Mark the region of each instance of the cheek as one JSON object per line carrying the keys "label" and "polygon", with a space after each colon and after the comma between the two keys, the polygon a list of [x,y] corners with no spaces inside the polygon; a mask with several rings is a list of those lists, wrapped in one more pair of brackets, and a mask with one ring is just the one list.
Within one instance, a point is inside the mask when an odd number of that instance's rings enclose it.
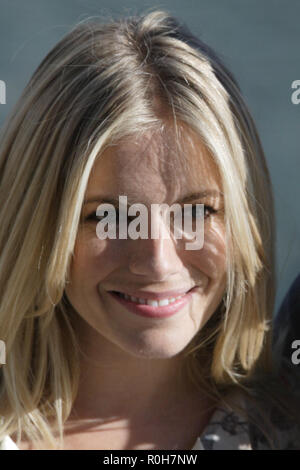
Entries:
{"label": "cheek", "polygon": [[200,250],[191,251],[192,254],[191,259],[191,263],[195,266],[209,278],[216,281],[222,278],[223,279],[226,272],[226,253],[225,230],[221,224],[214,223],[205,229],[204,238],[204,244],[202,249]]}
{"label": "cheek", "polygon": [[74,255],[71,266],[71,278],[72,282],[80,282],[85,284],[92,283],[96,284],[119,266],[121,261],[121,255],[122,251],[118,240],[101,240],[87,235],[83,235],[77,239],[74,251]]}

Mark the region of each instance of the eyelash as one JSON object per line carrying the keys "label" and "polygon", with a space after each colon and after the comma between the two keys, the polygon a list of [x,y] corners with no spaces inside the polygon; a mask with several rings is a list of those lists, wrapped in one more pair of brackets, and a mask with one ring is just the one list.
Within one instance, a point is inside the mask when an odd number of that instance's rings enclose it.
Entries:
{"label": "eyelash", "polygon": [[[205,219],[211,215],[217,213],[218,211],[212,207],[208,205],[204,205],[204,217]],[[84,220],[87,221],[100,221],[103,216],[98,216],[97,217],[96,212],[93,211],[92,213],[87,216]],[[130,222],[130,220],[134,220],[136,216],[129,216],[128,218]],[[194,203],[192,206],[193,213],[194,211],[195,208],[196,210],[196,206]],[[116,209],[117,217],[117,221],[118,219],[118,215],[119,211],[120,210]],[[207,210],[208,212],[209,210],[209,214],[208,216],[205,214]],[[194,212],[193,217],[194,219],[196,216]],[[117,223],[118,225],[118,220]]]}

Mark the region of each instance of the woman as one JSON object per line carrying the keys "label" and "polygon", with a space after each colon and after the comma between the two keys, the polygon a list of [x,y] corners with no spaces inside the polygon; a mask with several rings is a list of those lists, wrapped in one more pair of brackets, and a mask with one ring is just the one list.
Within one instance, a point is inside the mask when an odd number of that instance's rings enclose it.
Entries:
{"label": "woman", "polygon": [[[6,343],[7,363],[1,369],[1,398],[0,407],[2,448],[125,449],[257,448],[282,445],[265,423],[258,423],[259,394],[253,386],[255,376],[271,373],[270,344],[270,323],[274,297],[273,208],[268,171],[256,129],[233,78],[210,49],[164,12],[156,11],[141,17],[121,19],[104,25],[89,21],[76,26],[46,57],[29,82],[3,133],[0,164],[1,176],[1,313],[0,336]],[[117,199],[122,195],[144,207],[190,203],[204,206],[204,244],[200,250],[186,250],[187,232],[178,241],[174,236],[153,238],[98,238],[99,204],[108,203],[119,209]],[[155,210],[149,224],[165,232],[165,220]]]}

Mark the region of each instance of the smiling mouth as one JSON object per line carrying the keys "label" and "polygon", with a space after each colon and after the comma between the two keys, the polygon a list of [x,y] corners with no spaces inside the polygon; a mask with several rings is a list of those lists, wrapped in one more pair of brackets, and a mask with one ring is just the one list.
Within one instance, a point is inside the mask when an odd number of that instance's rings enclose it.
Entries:
{"label": "smiling mouth", "polygon": [[195,287],[175,297],[168,298],[146,299],[136,297],[116,291],[107,291],[113,298],[130,312],[140,316],[152,318],[154,319],[165,318],[172,316],[182,311],[183,307],[191,301]]}
{"label": "smiling mouth", "polygon": [[147,305],[155,307],[162,306],[166,306],[171,304],[175,302],[184,296],[185,296],[187,292],[183,294],[177,296],[154,300],[156,299],[147,299],[133,296],[116,291],[112,291],[112,293],[116,294],[116,295],[125,300],[138,304]]}

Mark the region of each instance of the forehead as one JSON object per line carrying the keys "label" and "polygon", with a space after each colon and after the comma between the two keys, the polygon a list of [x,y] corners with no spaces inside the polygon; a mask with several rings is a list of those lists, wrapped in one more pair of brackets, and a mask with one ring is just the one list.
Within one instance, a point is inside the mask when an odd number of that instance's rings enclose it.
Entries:
{"label": "forehead", "polygon": [[215,162],[199,136],[185,126],[181,125],[176,130],[171,126],[166,126],[158,131],[148,131],[124,138],[117,143],[109,146],[101,154],[95,163],[91,173],[87,190],[88,195],[115,193],[129,195],[135,200],[146,200],[149,195],[149,202],[168,202],[188,192],[208,189],[221,191],[220,176]]}

